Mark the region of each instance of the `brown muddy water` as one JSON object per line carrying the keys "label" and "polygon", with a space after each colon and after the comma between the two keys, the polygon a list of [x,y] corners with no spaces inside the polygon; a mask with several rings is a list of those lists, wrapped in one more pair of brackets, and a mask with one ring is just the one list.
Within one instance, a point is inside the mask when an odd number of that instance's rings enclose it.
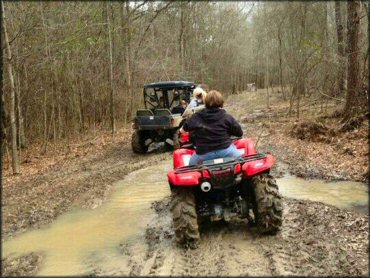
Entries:
{"label": "brown muddy water", "polygon": [[307,179],[307,180],[294,176],[288,175],[277,180],[280,193],[284,196],[299,199],[304,199],[313,201],[317,201],[336,206],[336,207],[349,209],[366,214],[368,213],[368,186],[365,184],[360,182],[346,181],[339,181],[329,182],[318,179]]}
{"label": "brown muddy water", "polygon": [[[146,246],[144,241],[146,225],[153,219],[155,212],[149,207],[153,201],[160,200],[169,195],[170,193],[166,178],[166,174],[172,165],[168,161],[157,165],[133,172],[123,180],[115,184],[115,189],[110,199],[102,206],[94,210],[80,210],[72,211],[60,217],[52,224],[44,228],[30,231],[3,243],[3,257],[16,257],[32,252],[43,253],[44,260],[37,275],[78,275],[91,274],[97,262],[105,268],[115,269],[114,273],[125,273],[129,275],[130,271],[127,267],[127,262],[123,262],[119,247],[123,243],[135,243],[143,250],[135,250],[144,254]],[[364,205],[367,209],[368,192],[365,184],[352,182],[340,182],[326,183],[320,180],[305,180],[291,176],[287,176],[277,180],[281,192],[284,196],[319,201],[340,207],[355,209],[359,207],[364,211]]]}
{"label": "brown muddy water", "polygon": [[136,239],[139,234],[145,233],[145,227],[154,212],[149,208],[152,202],[163,198],[170,194],[169,188],[166,182],[166,173],[172,165],[167,163],[148,168],[131,173],[122,181],[115,184],[116,189],[108,202],[104,205],[94,210],[82,210],[72,211],[60,217],[52,224],[46,228],[30,231],[3,243],[3,257],[20,255],[32,252],[39,252],[44,254],[45,259],[38,275],[73,275],[89,273],[88,264],[89,259],[95,257],[108,257],[113,258],[119,255],[117,248],[120,242],[128,242]]}

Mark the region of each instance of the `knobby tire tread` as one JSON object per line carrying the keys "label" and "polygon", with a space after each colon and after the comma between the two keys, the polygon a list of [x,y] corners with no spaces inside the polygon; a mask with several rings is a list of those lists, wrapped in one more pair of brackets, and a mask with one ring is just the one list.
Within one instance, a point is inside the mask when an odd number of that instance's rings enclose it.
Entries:
{"label": "knobby tire tread", "polygon": [[275,234],[281,229],[283,216],[283,210],[282,197],[278,191],[278,187],[274,178],[269,174],[263,174],[252,178],[252,186],[254,191],[255,199],[254,211],[255,219],[257,226],[261,233],[266,234]]}
{"label": "knobby tire tread", "polygon": [[196,209],[196,204],[194,195],[191,189],[177,188],[172,190],[171,210],[173,217],[173,224],[175,232],[176,241],[181,244],[187,244],[193,242],[197,242],[200,238],[197,216]]}

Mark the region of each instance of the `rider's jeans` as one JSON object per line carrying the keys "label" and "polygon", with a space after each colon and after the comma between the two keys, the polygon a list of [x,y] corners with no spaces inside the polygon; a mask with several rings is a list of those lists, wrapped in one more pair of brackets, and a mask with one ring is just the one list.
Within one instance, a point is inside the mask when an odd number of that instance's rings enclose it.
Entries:
{"label": "rider's jeans", "polygon": [[210,152],[200,155],[196,154],[196,153],[191,156],[189,163],[189,165],[193,165],[200,164],[204,161],[218,158],[229,157],[239,157],[243,154],[234,146],[236,145],[232,144],[227,148]]}

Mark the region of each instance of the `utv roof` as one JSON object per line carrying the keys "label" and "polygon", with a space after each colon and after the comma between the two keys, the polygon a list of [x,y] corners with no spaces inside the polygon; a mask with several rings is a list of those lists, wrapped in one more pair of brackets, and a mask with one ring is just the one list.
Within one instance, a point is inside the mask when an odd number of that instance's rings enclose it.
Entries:
{"label": "utv roof", "polygon": [[188,87],[193,88],[197,85],[192,82],[186,81],[165,81],[161,82],[151,83],[144,85],[144,88],[167,88],[167,89],[171,88]]}

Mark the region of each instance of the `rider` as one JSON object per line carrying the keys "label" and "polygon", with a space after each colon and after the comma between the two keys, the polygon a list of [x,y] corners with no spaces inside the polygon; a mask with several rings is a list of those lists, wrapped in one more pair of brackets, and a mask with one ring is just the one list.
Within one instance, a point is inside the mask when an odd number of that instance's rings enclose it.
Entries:
{"label": "rider", "polygon": [[200,87],[196,87],[193,92],[193,97],[194,97],[190,102],[188,107],[190,108],[194,108],[202,104],[204,104],[205,96],[206,96],[206,92]]}
{"label": "rider", "polygon": [[205,101],[205,106],[206,108],[196,113],[186,121],[180,131],[180,132],[185,131],[192,132],[194,135],[196,143],[196,153],[191,156],[189,163],[191,165],[201,164],[205,160],[207,160],[224,157],[240,157],[241,154],[232,142],[229,136],[234,136],[241,137],[243,134],[241,127],[234,118],[223,109],[224,99],[220,92],[213,90],[207,94]]}
{"label": "rider", "polygon": [[181,116],[184,112],[187,106],[187,104],[185,100],[180,100],[178,105],[172,108],[171,111],[172,114],[181,114]]}
{"label": "rider", "polygon": [[205,98],[207,94],[201,87],[196,87],[193,92],[193,97],[194,97],[190,102],[183,114],[183,118],[186,119],[191,117],[195,112],[200,110],[204,108],[204,104]]}

